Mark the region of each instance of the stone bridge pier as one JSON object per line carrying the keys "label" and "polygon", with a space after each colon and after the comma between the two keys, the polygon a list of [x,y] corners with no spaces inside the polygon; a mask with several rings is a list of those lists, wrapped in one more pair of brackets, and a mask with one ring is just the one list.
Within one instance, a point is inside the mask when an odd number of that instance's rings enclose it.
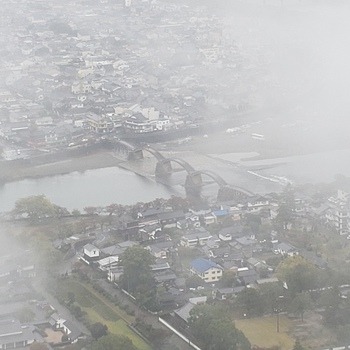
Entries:
{"label": "stone bridge pier", "polygon": [[143,155],[143,154],[142,150],[129,150],[128,157],[126,158],[130,161],[135,160],[140,160],[144,158]]}
{"label": "stone bridge pier", "polygon": [[188,194],[196,196],[199,196],[201,192],[201,190],[203,183],[202,177],[200,173],[189,173],[186,178],[185,187],[187,195]]}
{"label": "stone bridge pier", "polygon": [[157,162],[156,166],[155,175],[158,176],[162,176],[171,174],[173,171],[173,169],[171,164],[171,160],[163,160],[165,161],[161,161]]}

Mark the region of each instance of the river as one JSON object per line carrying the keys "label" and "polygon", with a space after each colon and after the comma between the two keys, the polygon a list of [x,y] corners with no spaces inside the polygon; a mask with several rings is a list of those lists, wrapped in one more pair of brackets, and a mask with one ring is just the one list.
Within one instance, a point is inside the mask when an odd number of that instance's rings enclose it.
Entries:
{"label": "river", "polygon": [[146,202],[154,200],[156,198],[168,198],[173,194],[177,194],[176,190],[157,183],[150,178],[142,177],[123,169],[117,167],[113,167],[81,172],[74,172],[70,174],[23,180],[4,184],[0,188],[0,212],[11,211],[14,207],[16,200],[32,195],[38,195],[43,194],[54,203],[70,210],[75,209],[81,210],[85,207],[90,206],[105,206],[113,203],[126,204],[133,204],[137,202]]}
{"label": "river", "polygon": [[[168,198],[172,195],[185,196],[184,185],[186,173],[174,173],[171,179],[172,187],[166,186],[156,182],[154,177],[144,177],[118,167],[112,167],[47,177],[24,180],[5,184],[0,187],[0,212],[13,210],[16,200],[32,195],[44,194],[54,203],[71,210],[76,208],[80,210],[88,206],[106,206],[113,203],[126,204],[151,201],[157,198]],[[248,189],[253,192],[262,194],[281,191],[288,182],[295,184],[329,182],[333,181],[336,174],[350,175],[350,149],[345,149],[326,152],[272,159],[256,160],[249,160],[250,157],[257,153],[245,154],[234,153],[211,156],[223,161],[212,168],[208,162],[205,167],[219,174],[227,183]],[[203,187],[202,196],[213,199],[216,195],[218,188],[217,184],[213,183]],[[213,182],[204,177],[204,181]]]}

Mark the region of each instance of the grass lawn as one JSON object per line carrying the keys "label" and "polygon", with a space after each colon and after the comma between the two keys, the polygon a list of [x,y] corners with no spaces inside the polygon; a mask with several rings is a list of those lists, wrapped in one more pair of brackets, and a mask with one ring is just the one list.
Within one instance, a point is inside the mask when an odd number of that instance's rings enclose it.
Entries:
{"label": "grass lawn", "polygon": [[130,316],[100,295],[91,288],[75,281],[62,281],[59,286],[61,296],[62,295],[67,295],[69,291],[74,293],[76,302],[78,303],[87,314],[88,320],[92,323],[100,322],[107,325],[108,329],[112,334],[119,335],[123,335],[129,337],[137,348],[141,350],[152,350],[152,348],[142,339],[127,326],[133,321],[133,317]]}
{"label": "grass lawn", "polygon": [[153,350],[148,344],[129,328],[127,324],[124,320],[120,319],[116,322],[110,321],[106,321],[99,313],[94,310],[90,308],[84,308],[88,315],[89,321],[92,323],[100,322],[107,325],[109,332],[116,335],[121,335],[126,336],[131,339],[133,343],[138,349],[143,350]]}
{"label": "grass lawn", "polygon": [[236,320],[235,324],[238,329],[242,331],[251,343],[251,344],[256,346],[269,348],[275,346],[279,346],[283,350],[289,350],[293,348],[295,340],[289,336],[288,332],[292,327],[292,321],[285,316],[280,314],[279,319],[279,333],[277,333],[277,329],[276,316],[272,316],[248,319]]}

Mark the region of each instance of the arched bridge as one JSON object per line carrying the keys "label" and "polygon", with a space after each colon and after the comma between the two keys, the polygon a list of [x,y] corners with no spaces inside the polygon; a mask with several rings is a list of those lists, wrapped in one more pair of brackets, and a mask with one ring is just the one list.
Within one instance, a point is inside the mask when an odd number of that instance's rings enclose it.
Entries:
{"label": "arched bridge", "polygon": [[114,142],[114,150],[119,152],[120,153],[125,154],[128,160],[134,160],[143,159],[143,151],[146,151],[150,153],[156,158],[159,163],[161,161],[166,158],[160,153],[160,152],[149,146],[142,147],[136,146],[125,141],[119,140]]}
{"label": "arched bridge", "polygon": [[173,171],[172,163],[175,163],[179,165],[189,174],[194,173],[195,169],[187,162],[179,158],[165,158],[163,159],[157,163],[155,172],[156,176],[162,176],[171,174]]}
{"label": "arched bridge", "polygon": [[187,172],[185,183],[186,192],[197,195],[200,193],[201,188],[205,185],[202,176],[206,176],[212,179],[219,187],[218,197],[221,197],[226,199],[240,197],[247,197],[254,194],[242,188],[229,185],[224,179],[213,171],[205,170],[195,170],[189,163],[182,159],[173,157],[166,158],[163,154],[151,147],[147,146],[137,146],[121,140],[119,140],[114,143],[114,149],[124,155],[129,160],[142,160],[144,157],[142,152],[146,151],[153,155],[157,161],[155,172],[156,178],[160,179],[161,177],[163,183],[165,178],[174,172],[172,164],[174,163],[180,166],[183,170]]}

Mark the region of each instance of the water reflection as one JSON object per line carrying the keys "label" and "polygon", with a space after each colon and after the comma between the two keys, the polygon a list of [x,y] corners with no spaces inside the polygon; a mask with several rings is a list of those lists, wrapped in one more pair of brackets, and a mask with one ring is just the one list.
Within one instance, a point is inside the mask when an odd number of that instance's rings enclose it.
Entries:
{"label": "water reflection", "polygon": [[90,170],[83,173],[79,172],[74,172],[69,174],[33,179],[28,179],[3,185],[0,189],[0,211],[7,211],[12,210],[17,199],[33,195],[45,194],[53,203],[65,207],[69,210],[76,209],[82,209],[88,206],[105,206],[112,203],[129,204],[151,201],[156,198],[168,198],[173,194],[178,194],[176,189],[159,184],[149,178],[143,177],[119,168],[103,168],[105,169]]}

